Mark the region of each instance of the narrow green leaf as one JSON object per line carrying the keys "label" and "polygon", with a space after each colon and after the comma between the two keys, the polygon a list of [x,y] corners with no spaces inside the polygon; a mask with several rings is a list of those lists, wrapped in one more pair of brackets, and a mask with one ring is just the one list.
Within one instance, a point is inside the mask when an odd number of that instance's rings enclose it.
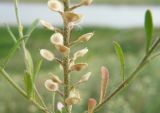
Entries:
{"label": "narrow green leaf", "polygon": [[16,44],[17,40],[11,29],[7,24],[6,26],[7,30],[11,37]]}
{"label": "narrow green leaf", "polygon": [[5,69],[5,67],[8,63],[11,58],[14,54],[16,52],[17,48],[19,48],[20,45],[22,40],[24,39],[21,39],[17,41],[13,47],[12,49],[11,47],[11,49],[7,56],[6,56],[4,61],[3,62],[3,66]]}
{"label": "narrow green leaf", "polygon": [[34,82],[40,70],[42,63],[43,60],[41,60],[36,64],[35,68],[35,72],[33,78],[33,80]]}
{"label": "narrow green leaf", "polygon": [[34,20],[30,27],[28,29],[25,35],[26,41],[27,42],[30,37],[32,33],[36,28],[39,23],[39,19],[35,19],[37,20]]}
{"label": "narrow green leaf", "polygon": [[24,50],[25,54],[25,62],[27,70],[27,72],[31,73],[29,74],[32,75],[33,75],[33,70],[34,66],[33,65],[33,61],[30,53],[25,47],[25,52]]}
{"label": "narrow green leaf", "polygon": [[121,47],[117,42],[113,42],[116,53],[119,59],[119,60],[121,67],[121,72],[122,80],[124,81],[125,80],[124,69],[125,64],[124,63],[124,58],[123,51]]}
{"label": "narrow green leaf", "polygon": [[27,93],[28,97],[31,98],[33,93],[33,84],[31,76],[28,72],[26,72],[24,77],[24,81]]}
{"label": "narrow green leaf", "polygon": [[146,52],[150,51],[149,50],[149,48],[151,44],[153,31],[153,26],[152,15],[150,10],[147,10],[145,14],[145,27],[146,41]]}

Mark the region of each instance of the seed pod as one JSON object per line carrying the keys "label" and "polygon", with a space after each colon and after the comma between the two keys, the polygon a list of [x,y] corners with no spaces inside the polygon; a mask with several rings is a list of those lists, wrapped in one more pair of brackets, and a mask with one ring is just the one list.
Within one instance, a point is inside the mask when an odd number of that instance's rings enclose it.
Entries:
{"label": "seed pod", "polygon": [[86,63],[81,63],[73,65],[70,67],[70,71],[79,71],[87,67],[89,65]]}
{"label": "seed pod", "polygon": [[104,98],[105,98],[106,92],[108,86],[109,80],[109,72],[107,68],[103,67],[101,67],[101,74],[102,78],[101,83],[100,98],[100,102],[99,103],[103,102]]}
{"label": "seed pod", "polygon": [[91,72],[89,72],[87,73],[81,77],[79,81],[78,82],[78,83],[87,82],[89,79],[91,75]]}
{"label": "seed pod", "polygon": [[88,49],[86,48],[83,49],[78,51],[74,54],[74,58],[73,59],[75,60],[79,57],[83,57],[88,51]]}
{"label": "seed pod", "polygon": [[87,6],[91,4],[93,0],[81,0],[81,3]]}
{"label": "seed pod", "polygon": [[52,26],[53,25],[44,20],[40,20],[40,23],[46,28],[53,31],[54,29],[54,27]]}
{"label": "seed pod", "polygon": [[63,54],[66,55],[70,52],[70,48],[67,47],[63,45],[57,45],[55,46],[58,51]]}
{"label": "seed pod", "polygon": [[64,7],[62,3],[60,1],[56,0],[49,0],[48,2],[48,6],[50,10],[58,12],[63,12],[64,11]]}
{"label": "seed pod", "polygon": [[48,50],[45,49],[41,49],[40,51],[40,55],[45,59],[49,61],[51,61],[55,58],[53,53]]}
{"label": "seed pod", "polygon": [[78,40],[81,42],[85,42],[89,40],[90,40],[90,38],[95,34],[93,33],[88,33],[86,34],[85,34],[79,37]]}
{"label": "seed pod", "polygon": [[82,19],[82,15],[81,15],[71,12],[67,11],[69,12],[65,12],[63,15],[64,19],[68,22],[67,23],[75,24],[81,21]]}
{"label": "seed pod", "polygon": [[52,44],[59,45],[63,45],[64,42],[62,41],[64,41],[63,36],[61,33],[55,33],[51,36],[50,40]]}
{"label": "seed pod", "polygon": [[79,104],[81,100],[80,94],[78,90],[74,89],[73,88],[70,92],[69,96],[70,97],[66,98],[65,103],[68,105]]}
{"label": "seed pod", "polygon": [[94,98],[90,98],[88,101],[88,113],[93,113],[94,109],[96,106],[96,100]]}
{"label": "seed pod", "polygon": [[53,82],[51,79],[49,79],[45,81],[45,86],[48,91],[58,91],[59,88],[58,83]]}
{"label": "seed pod", "polygon": [[62,84],[63,83],[59,78],[58,76],[51,73],[50,72],[51,78],[51,80],[56,83]]}

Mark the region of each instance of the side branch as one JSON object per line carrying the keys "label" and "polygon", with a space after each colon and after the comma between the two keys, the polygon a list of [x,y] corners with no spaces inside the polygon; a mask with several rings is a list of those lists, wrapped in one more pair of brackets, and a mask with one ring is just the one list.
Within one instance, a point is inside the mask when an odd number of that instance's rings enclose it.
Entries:
{"label": "side branch", "polygon": [[155,41],[155,42],[149,51],[144,57],[141,61],[140,63],[135,70],[135,71],[132,72],[128,79],[127,79],[118,86],[105,100],[94,109],[94,112],[96,112],[100,110],[100,108],[102,108],[106,103],[107,102],[111,99],[113,98],[111,97],[113,97],[123,89],[125,85],[129,84],[132,80],[143,67],[148,63],[148,59],[152,53],[158,45],[160,42],[160,38],[157,38],[159,39]]}

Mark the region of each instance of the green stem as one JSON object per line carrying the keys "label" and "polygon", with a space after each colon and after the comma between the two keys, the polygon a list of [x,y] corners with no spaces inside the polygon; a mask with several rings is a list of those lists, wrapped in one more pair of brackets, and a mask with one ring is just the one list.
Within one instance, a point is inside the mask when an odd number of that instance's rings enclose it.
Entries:
{"label": "green stem", "polygon": [[55,106],[55,92],[53,92],[52,99],[52,109],[53,113],[55,113],[54,104]]}
{"label": "green stem", "polygon": [[[3,75],[6,80],[17,90],[20,94],[28,100],[28,97],[25,91],[18,86],[15,82],[14,80],[13,82],[13,80],[9,75],[4,69],[0,68],[0,72],[2,76]],[[44,112],[45,113],[49,113],[47,109],[38,104],[36,101],[31,99],[30,101],[38,108]]]}
{"label": "green stem", "polygon": [[38,98],[43,106],[43,107],[47,109],[47,107],[45,103],[42,98],[42,97],[39,92],[35,85],[34,84],[34,88],[36,93],[38,97]]}
{"label": "green stem", "polygon": [[141,61],[140,63],[135,70],[135,71],[132,72],[130,76],[115,89],[105,100],[104,98],[104,101],[95,108],[94,111],[95,112],[99,111],[106,103],[107,102],[114,97],[117,93],[123,89],[125,85],[129,84],[131,81],[143,67],[148,63],[147,60],[152,53],[158,45],[160,42],[160,37],[153,45],[149,51]]}

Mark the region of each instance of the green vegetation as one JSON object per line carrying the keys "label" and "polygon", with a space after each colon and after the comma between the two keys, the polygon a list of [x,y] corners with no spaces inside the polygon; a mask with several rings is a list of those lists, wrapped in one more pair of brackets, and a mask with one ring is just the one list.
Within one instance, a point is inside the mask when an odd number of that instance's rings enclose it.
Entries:
{"label": "green vegetation", "polygon": [[[73,79],[78,80],[83,73],[87,70],[92,72],[92,77],[89,82],[85,85],[81,85],[83,102],[81,102],[80,107],[76,107],[76,109],[74,109],[74,113],[82,113],[81,108],[86,109],[86,101],[89,97],[93,97],[97,98],[99,86],[98,80],[100,84],[100,66],[104,65],[109,68],[111,80],[110,79],[109,92],[110,92],[119,84],[121,80],[120,65],[113,46],[113,41],[119,42],[121,46],[124,51],[124,56],[126,60],[125,70],[125,75],[129,74],[144,55],[145,47],[145,42],[143,42],[145,37],[145,33],[143,29],[124,29],[122,30],[105,28],[90,27],[86,28],[77,28],[73,35],[73,39],[83,34],[91,31],[95,31],[95,35],[91,41],[87,42],[83,45],[76,45],[77,49],[72,51],[73,52],[79,48],[83,48],[88,46],[89,52],[85,58],[81,58],[78,62],[82,61],[86,61],[89,63],[89,67],[75,76],[72,72]],[[121,112],[126,113],[157,113],[159,110],[160,101],[159,94],[160,87],[159,78],[159,73],[160,61],[157,57],[157,59],[143,69],[136,81],[133,82],[133,84],[111,100],[109,105],[106,105],[106,111],[101,110],[101,113],[117,113]],[[22,97],[1,77],[0,82],[0,113],[42,113],[35,108],[35,107],[31,105]],[[49,41],[50,37],[52,33],[50,31],[43,29],[37,29],[32,35],[27,46],[30,49],[36,63],[40,59],[39,50],[43,48],[49,49],[52,45]],[[44,87],[44,80],[48,77],[47,73],[52,72],[62,77],[62,74],[59,69],[56,63],[54,64],[57,66],[51,66],[51,63],[44,60],[41,73],[39,75],[39,81],[37,81],[38,87],[42,93],[45,100],[51,103],[50,96],[48,92]],[[13,73],[12,76],[19,84],[22,84],[22,75],[21,75],[23,68],[23,60],[18,51],[12,59],[12,60],[7,67],[8,70]],[[0,28],[0,61],[2,62],[4,58],[14,43],[7,32],[6,28]],[[155,37],[159,34],[158,28],[154,33]],[[16,33],[15,27],[10,28]],[[53,51],[57,51],[56,50],[53,45]],[[48,107],[52,107],[49,104]],[[90,90],[90,93],[87,91]]]}
{"label": "green vegetation", "polygon": [[[154,5],[160,4],[160,1],[158,0],[94,0],[94,3],[100,3],[115,4],[156,4]],[[23,2],[36,2],[34,3],[38,2],[41,2],[46,3],[47,0],[20,0]],[[72,0],[70,1],[77,2],[81,0],[79,0]],[[3,1],[12,1],[10,0],[0,0]]]}

